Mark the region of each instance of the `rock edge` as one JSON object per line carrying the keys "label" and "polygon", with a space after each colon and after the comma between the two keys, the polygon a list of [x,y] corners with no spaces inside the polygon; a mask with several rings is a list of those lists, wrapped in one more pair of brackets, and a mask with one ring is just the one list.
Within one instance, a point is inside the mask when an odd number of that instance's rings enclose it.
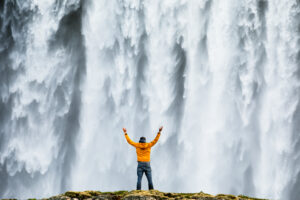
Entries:
{"label": "rock edge", "polygon": [[[69,191],[63,194],[55,196],[49,198],[45,198],[42,200],[84,200],[82,199],[89,200],[168,200],[166,199],[175,200],[193,199],[202,200],[265,200],[267,199],[262,199],[249,197],[242,195],[237,196],[225,194],[212,195],[201,192],[197,193],[167,193],[161,192],[157,190],[134,190],[132,191],[123,191],[109,192],[91,191],[77,192],[73,191]],[[27,199],[30,200],[37,200],[35,199]]]}

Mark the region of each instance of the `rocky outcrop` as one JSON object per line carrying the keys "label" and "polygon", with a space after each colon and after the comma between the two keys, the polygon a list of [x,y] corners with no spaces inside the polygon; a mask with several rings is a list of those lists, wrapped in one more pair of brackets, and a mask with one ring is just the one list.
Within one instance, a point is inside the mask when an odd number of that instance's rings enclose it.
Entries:
{"label": "rocky outcrop", "polygon": [[170,199],[174,200],[185,199],[210,200],[263,200],[261,199],[248,197],[243,195],[236,196],[232,195],[219,194],[214,196],[214,195],[207,194],[202,192],[198,193],[166,193],[155,190],[146,191],[142,190],[140,191],[134,190],[129,192],[127,191],[107,192],[91,191],[77,192],[69,191],[63,194],[56,196],[51,197],[46,200],[80,200],[84,199],[89,200],[165,200]]}

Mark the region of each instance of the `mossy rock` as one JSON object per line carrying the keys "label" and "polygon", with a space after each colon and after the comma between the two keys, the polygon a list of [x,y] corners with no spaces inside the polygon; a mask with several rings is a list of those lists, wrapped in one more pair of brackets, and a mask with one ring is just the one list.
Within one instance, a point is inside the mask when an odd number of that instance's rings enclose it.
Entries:
{"label": "mossy rock", "polygon": [[7,199],[1,199],[4,200],[18,200],[13,198],[9,198]]}
{"label": "mossy rock", "polygon": [[240,195],[238,196],[240,200],[269,200],[267,199],[255,198],[246,196],[244,195]]}
{"label": "mossy rock", "polygon": [[224,200],[222,199],[227,200],[239,200],[239,198],[233,195],[219,194],[215,196],[217,199],[221,199]]}
{"label": "mossy rock", "polygon": [[253,198],[242,195],[237,196],[224,194],[213,195],[207,194],[203,192],[195,193],[167,193],[161,192],[157,190],[133,190],[131,191],[121,191],[109,192],[91,191],[77,192],[73,191],[69,191],[63,194],[49,198],[49,200],[67,200],[76,199],[81,200],[85,199],[92,200],[169,200],[167,199],[174,200],[196,199],[199,200],[267,200],[263,199]]}
{"label": "mossy rock", "polygon": [[72,198],[83,199],[91,198],[95,196],[101,195],[101,192],[97,191],[85,191],[81,192],[67,191],[67,192],[63,194],[63,196]]}
{"label": "mossy rock", "polygon": [[128,194],[130,192],[122,190],[121,191],[109,192],[101,192],[101,194],[107,194],[114,195],[118,195],[123,196]]}

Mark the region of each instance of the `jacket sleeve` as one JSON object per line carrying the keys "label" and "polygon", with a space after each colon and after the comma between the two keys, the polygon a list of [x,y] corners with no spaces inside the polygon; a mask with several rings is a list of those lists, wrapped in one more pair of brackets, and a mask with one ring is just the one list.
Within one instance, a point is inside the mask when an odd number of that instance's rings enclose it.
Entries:
{"label": "jacket sleeve", "polygon": [[157,135],[154,140],[150,142],[150,147],[154,146],[157,142],[158,141],[161,134],[160,133],[159,131],[157,134]]}
{"label": "jacket sleeve", "polygon": [[127,134],[126,132],[125,137],[126,139],[129,144],[135,147],[137,147],[137,143],[136,143],[130,139],[128,135]]}

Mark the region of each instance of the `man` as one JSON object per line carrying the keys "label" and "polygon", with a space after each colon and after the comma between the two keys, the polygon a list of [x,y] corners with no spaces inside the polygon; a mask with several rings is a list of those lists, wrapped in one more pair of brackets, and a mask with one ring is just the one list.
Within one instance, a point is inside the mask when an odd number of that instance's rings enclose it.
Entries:
{"label": "man", "polygon": [[153,187],[152,176],[151,172],[150,159],[151,147],[155,145],[160,137],[163,126],[159,128],[159,133],[158,131],[157,135],[153,141],[149,143],[146,143],[146,138],[144,137],[140,137],[139,143],[133,142],[129,137],[127,134],[127,131],[124,127],[123,129],[125,136],[126,139],[128,143],[136,148],[137,158],[138,163],[137,172],[138,179],[137,180],[137,190],[141,190],[141,182],[144,171],[148,180],[148,184],[149,190],[155,189]]}

